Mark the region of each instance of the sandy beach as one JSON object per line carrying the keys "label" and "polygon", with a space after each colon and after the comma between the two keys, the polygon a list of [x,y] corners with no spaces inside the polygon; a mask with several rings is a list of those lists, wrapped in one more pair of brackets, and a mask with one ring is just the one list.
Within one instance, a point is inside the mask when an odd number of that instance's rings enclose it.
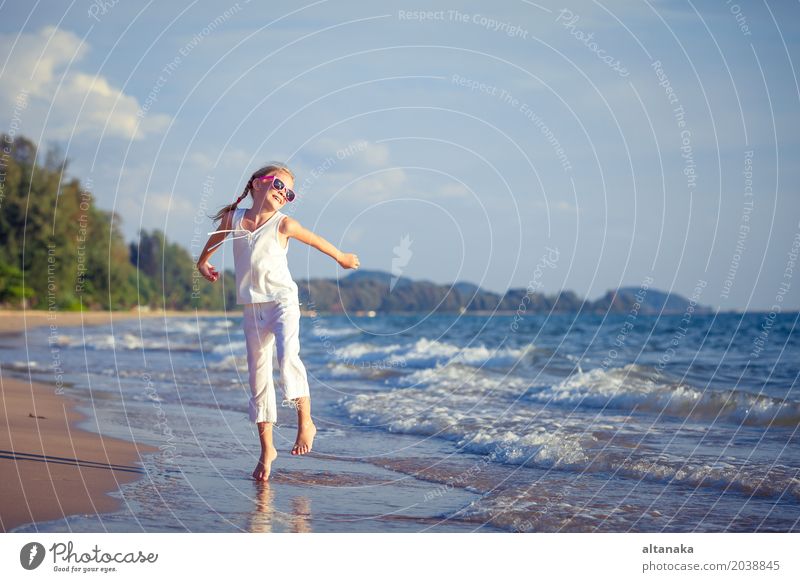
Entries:
{"label": "sandy beach", "polygon": [[[117,509],[122,502],[107,493],[119,490],[120,485],[141,477],[144,473],[139,462],[141,453],[158,452],[156,447],[108,437],[76,428],[76,424],[87,418],[75,409],[75,402],[67,395],[57,393],[55,385],[18,381],[0,373],[0,471],[4,477],[0,482],[0,531],[6,532],[21,524],[58,519],[69,515],[105,513]],[[16,336],[22,338],[26,330],[42,326],[67,327],[101,325],[119,319],[186,316],[186,312],[155,311],[147,312],[62,312],[1,310],[0,315],[0,336],[6,341]],[[203,312],[204,316],[222,314]]]}
{"label": "sandy beach", "polygon": [[75,428],[75,424],[86,418],[73,408],[73,402],[69,397],[56,394],[53,387],[36,383],[27,383],[4,377],[0,381],[2,400],[0,404],[0,470],[4,477],[0,482],[0,530],[6,532],[19,525],[31,522],[52,520],[78,513],[101,513],[115,510],[121,502],[106,493],[118,490],[120,485],[138,478],[145,473],[138,464],[140,452],[156,452],[157,448],[103,436]]}

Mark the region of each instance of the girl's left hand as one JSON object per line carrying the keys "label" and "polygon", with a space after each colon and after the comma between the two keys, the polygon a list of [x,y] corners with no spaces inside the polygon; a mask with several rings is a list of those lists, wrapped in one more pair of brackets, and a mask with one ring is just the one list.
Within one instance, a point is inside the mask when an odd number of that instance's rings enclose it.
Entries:
{"label": "girl's left hand", "polygon": [[202,276],[211,282],[215,282],[219,278],[219,274],[215,268],[207,261],[201,262],[203,263],[198,263],[197,267]]}
{"label": "girl's left hand", "polygon": [[356,254],[348,253],[342,255],[341,259],[338,261],[339,265],[346,269],[356,269],[360,266],[360,262]]}

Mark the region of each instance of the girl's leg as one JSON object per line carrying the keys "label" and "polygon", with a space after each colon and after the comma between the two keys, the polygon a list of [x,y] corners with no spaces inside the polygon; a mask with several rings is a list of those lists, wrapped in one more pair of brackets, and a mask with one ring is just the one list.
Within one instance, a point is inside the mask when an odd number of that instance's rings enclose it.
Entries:
{"label": "girl's leg", "polygon": [[249,381],[251,396],[249,402],[249,416],[251,422],[277,422],[277,409],[273,376],[273,356],[276,339],[274,334],[270,328],[271,323],[268,317],[268,310],[263,306],[268,304],[249,304],[244,306],[243,327],[246,341]]}
{"label": "girl's leg", "polygon": [[292,450],[292,455],[302,455],[311,451],[316,429],[311,417],[310,393],[306,369],[300,357],[299,329],[300,315],[299,305],[293,303],[276,305],[277,316],[276,323],[273,328],[280,371],[281,383],[285,398],[291,402],[297,408],[298,428],[296,440]]}
{"label": "girl's leg", "polygon": [[291,452],[294,455],[303,455],[310,451],[316,431],[316,428],[311,417],[311,405],[309,396],[294,399],[297,407],[298,431],[296,441]]}
{"label": "girl's leg", "polygon": [[277,409],[274,390],[272,361],[275,336],[268,328],[263,306],[258,304],[245,305],[243,317],[243,327],[246,339],[249,379],[251,394],[249,402],[249,415],[251,422],[257,422],[261,447],[261,453],[256,467],[252,475],[258,481],[266,481],[269,477],[272,462],[278,456],[272,440],[272,428],[277,419]]}
{"label": "girl's leg", "polygon": [[261,445],[261,455],[257,466],[252,475],[256,481],[264,481],[268,480],[271,470],[271,464],[277,456],[277,452],[273,444],[273,436],[272,431],[273,423],[264,422],[257,423]]}

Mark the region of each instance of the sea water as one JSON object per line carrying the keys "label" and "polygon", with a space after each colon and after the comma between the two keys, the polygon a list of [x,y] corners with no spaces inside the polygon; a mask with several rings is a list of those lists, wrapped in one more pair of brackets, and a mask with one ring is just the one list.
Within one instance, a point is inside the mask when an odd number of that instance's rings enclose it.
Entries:
{"label": "sea water", "polygon": [[[142,478],[119,489],[123,509],[112,514],[79,516],[21,527],[14,531],[696,531],[797,531],[800,527],[800,407],[797,314],[730,314],[643,316],[578,314],[528,315],[521,320],[505,315],[433,314],[304,316],[301,321],[301,356],[307,368],[318,434],[311,457],[289,456],[294,437],[294,410],[281,407],[274,437],[279,453],[269,487],[249,478],[258,457],[258,436],[247,415],[248,375],[240,312],[226,317],[180,317],[117,321],[107,326],[29,330],[25,342],[3,339],[3,373],[54,383],[57,360],[64,392],[79,399],[90,418],[84,428],[157,446],[160,452],[143,456]],[[282,396],[275,362],[278,403]]]}

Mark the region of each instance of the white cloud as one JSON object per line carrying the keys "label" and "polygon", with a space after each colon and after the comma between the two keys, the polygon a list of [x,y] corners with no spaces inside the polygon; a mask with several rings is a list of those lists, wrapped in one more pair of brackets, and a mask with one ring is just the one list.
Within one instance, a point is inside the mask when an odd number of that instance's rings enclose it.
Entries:
{"label": "white cloud", "polygon": [[389,148],[383,144],[376,144],[367,142],[367,147],[363,154],[365,163],[372,167],[381,167],[386,165],[389,160]]}
{"label": "white cloud", "polygon": [[390,152],[389,147],[384,144],[376,144],[364,138],[354,138],[343,140],[330,137],[320,137],[306,147],[306,151],[321,159],[332,158],[339,169],[345,168],[355,171],[365,171],[376,168],[385,167],[389,162]]}
{"label": "white cloud", "polygon": [[364,227],[349,227],[345,233],[342,238],[344,240],[348,243],[352,244],[356,244],[362,240],[365,233]]}
{"label": "white cloud", "polygon": [[197,211],[196,207],[186,200],[167,192],[152,192],[147,195],[147,201],[148,210],[161,216],[169,214],[181,219],[187,216],[192,216]]}
{"label": "white cloud", "polygon": [[149,192],[145,195],[138,196],[119,196],[116,211],[121,214],[126,224],[136,232],[141,228],[165,230],[165,224],[169,226],[184,225],[187,217],[194,217],[198,212],[198,207],[186,199],[168,192]]}
{"label": "white cloud", "polygon": [[22,90],[29,94],[29,105],[20,125],[24,133],[33,136],[43,134],[45,138],[66,139],[73,135],[96,137],[119,137],[127,139],[142,139],[146,134],[159,132],[169,124],[170,116],[160,114],[148,114],[140,118],[137,114],[140,108],[138,100],[115,87],[104,77],[76,70],[74,65],[84,58],[90,49],[76,34],[47,25],[35,33],[11,34],[0,34],[0,58],[8,61],[0,85],[0,100],[7,107],[14,102]]}
{"label": "white cloud", "polygon": [[436,194],[440,197],[467,197],[474,198],[475,194],[462,184],[458,183],[447,183],[437,189]]}
{"label": "white cloud", "polygon": [[540,208],[554,212],[561,212],[571,214],[579,213],[581,209],[566,201],[560,200],[551,200],[546,203],[545,201],[537,199],[534,203],[534,207]]}
{"label": "white cloud", "polygon": [[56,83],[54,71],[74,57],[77,61],[85,56],[88,48],[80,43],[80,38],[71,33],[62,31],[53,26],[45,26],[36,34],[0,34],[0,54],[7,63],[3,71],[2,96],[10,101],[23,89],[35,97],[46,94],[47,89]]}
{"label": "white cloud", "polygon": [[406,195],[408,180],[406,173],[400,169],[390,169],[373,174],[351,178],[356,181],[341,190],[339,194],[341,198],[355,201],[364,206]]}
{"label": "white cloud", "polygon": [[[240,171],[245,175],[251,167],[254,169],[262,162],[259,157],[254,158],[253,154],[242,149],[228,149],[222,152],[216,151],[194,151],[186,156],[186,162],[206,171],[210,172],[214,168],[229,168]],[[180,163],[180,158],[175,161]]]}

